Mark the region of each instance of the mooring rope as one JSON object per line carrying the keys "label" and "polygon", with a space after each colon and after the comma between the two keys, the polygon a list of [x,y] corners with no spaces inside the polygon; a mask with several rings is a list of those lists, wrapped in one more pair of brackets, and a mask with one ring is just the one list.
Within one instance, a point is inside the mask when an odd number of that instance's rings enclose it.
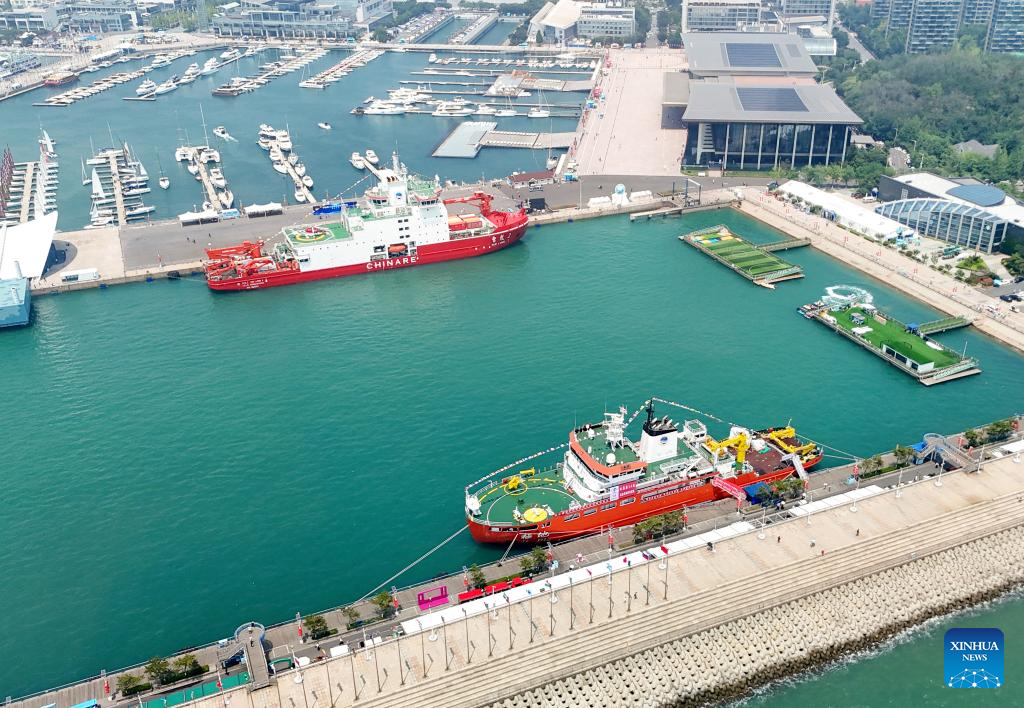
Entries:
{"label": "mooring rope", "polygon": [[467,529],[468,525],[462,525],[459,529],[429,551],[386,580],[381,583],[356,601],[360,602],[368,598],[389,583],[396,579],[434,553]]}

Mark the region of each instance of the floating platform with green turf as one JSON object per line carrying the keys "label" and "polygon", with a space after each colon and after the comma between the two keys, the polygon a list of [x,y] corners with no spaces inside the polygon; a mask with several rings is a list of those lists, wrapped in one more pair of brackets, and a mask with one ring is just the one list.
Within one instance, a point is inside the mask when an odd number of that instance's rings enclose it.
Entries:
{"label": "floating platform with green turf", "polygon": [[756,284],[765,287],[774,288],[774,283],[802,277],[803,273],[800,267],[787,262],[770,252],[734,234],[723,224],[684,234],[679,238]]}
{"label": "floating platform with green turf", "polygon": [[[801,314],[825,325],[912,376],[925,385],[933,385],[982,372],[976,360],[962,355],[934,340],[917,325],[907,325],[869,304],[857,304],[830,308],[820,302],[802,307]],[[951,322],[937,328],[941,332],[955,324]]]}

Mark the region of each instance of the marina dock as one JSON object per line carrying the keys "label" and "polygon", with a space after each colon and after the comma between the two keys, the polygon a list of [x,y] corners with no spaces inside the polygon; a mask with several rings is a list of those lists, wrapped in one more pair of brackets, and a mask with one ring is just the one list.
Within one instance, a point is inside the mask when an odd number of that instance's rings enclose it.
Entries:
{"label": "marina dock", "polygon": [[311,78],[298,82],[301,88],[324,89],[330,84],[338,81],[355,69],[361,67],[385,54],[383,50],[363,50],[350,55],[334,65]]}
{"label": "marina dock", "polygon": [[[486,12],[482,14],[467,15],[474,18],[470,25],[455,34],[449,39],[449,43],[454,44],[470,45],[475,40],[481,36],[498,21],[498,12]],[[461,15],[459,19],[465,19]]]}
{"label": "marina dock", "polygon": [[306,49],[295,47],[296,56],[287,60],[278,62],[272,62],[261,67],[262,71],[255,75],[244,77],[236,77],[212,90],[213,96],[232,97],[253,91],[264,86],[274,79],[292,73],[321,58],[327,54],[328,50],[321,47]]}
{"label": "marina dock", "polygon": [[694,247],[757,285],[773,289],[775,283],[803,277],[802,268],[786,262],[733,233],[722,224],[681,235],[680,240]]}
{"label": "marina dock", "polygon": [[119,167],[117,155],[111,152],[108,157],[110,168],[110,173],[112,176],[111,182],[117,217],[117,223],[122,226],[127,225],[127,218],[123,191],[119,174]]}
{"label": "marina dock", "polygon": [[531,149],[537,150],[562,149],[570,147],[575,137],[575,133],[542,133],[503,131],[496,130],[498,123],[490,121],[467,121],[459,124],[435,149],[431,155],[440,157],[474,158],[484,146],[496,147]]}

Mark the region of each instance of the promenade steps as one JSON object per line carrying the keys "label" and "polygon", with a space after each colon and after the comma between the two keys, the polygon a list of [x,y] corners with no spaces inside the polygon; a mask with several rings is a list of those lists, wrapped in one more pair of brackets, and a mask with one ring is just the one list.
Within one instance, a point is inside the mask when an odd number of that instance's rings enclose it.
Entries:
{"label": "promenade steps", "polygon": [[[581,600],[575,633],[555,641],[546,636],[544,610],[535,613],[535,620],[543,629],[535,634],[535,646],[526,644],[528,637],[516,637],[519,648],[487,663],[466,666],[460,660],[445,677],[428,680],[398,693],[368,697],[364,705],[412,706],[423,705],[482,705],[600,664],[607,663],[693,633],[871,574],[881,572],[912,560],[1024,523],[1024,509],[1012,494],[990,503],[979,504],[829,552],[824,556],[805,559],[666,603],[652,587],[652,607],[643,607],[643,594],[630,615],[594,626],[584,624],[590,610]],[[415,666],[407,681],[422,674],[422,667]],[[458,626],[449,627],[450,637],[459,637]],[[595,616],[600,617],[600,592],[594,603],[599,608]],[[444,664],[435,660],[431,675]],[[569,623],[560,619],[558,627],[564,631]],[[783,524],[776,528],[785,533],[791,531]],[[565,600],[568,589],[558,593]],[[805,525],[801,519],[788,523]],[[409,663],[418,663],[415,654]],[[458,640],[449,643],[457,648]]]}
{"label": "promenade steps", "polygon": [[1024,542],[1024,527],[1019,526],[915,562],[819,593],[585,672],[496,703],[493,708],[522,708],[535,705],[585,707],[612,706],[621,707],[657,705],[699,706],[749,693],[750,688],[835,659],[850,651],[862,650],[923,621],[993,597],[1024,580],[1024,559],[1019,551]]}

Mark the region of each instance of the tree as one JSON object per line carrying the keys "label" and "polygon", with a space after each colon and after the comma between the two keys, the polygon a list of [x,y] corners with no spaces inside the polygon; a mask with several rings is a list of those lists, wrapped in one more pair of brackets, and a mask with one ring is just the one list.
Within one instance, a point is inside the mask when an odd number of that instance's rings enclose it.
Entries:
{"label": "tree", "polygon": [[171,672],[170,666],[166,659],[158,657],[154,657],[144,666],[144,671],[151,680],[156,683],[163,683],[170,676]]}
{"label": "tree", "polygon": [[393,598],[390,592],[383,591],[371,598],[371,603],[376,607],[377,611],[382,618],[386,617],[394,610],[393,602]]}
{"label": "tree", "polygon": [[983,443],[984,438],[980,430],[973,429],[965,431],[964,437],[969,447],[977,447]]}
{"label": "tree", "polygon": [[538,30],[536,34],[535,41],[537,45],[544,45],[544,36],[542,31]]}
{"label": "tree", "polygon": [[117,690],[124,695],[132,695],[143,683],[142,679],[138,676],[130,673],[126,673],[118,676],[116,683]]}
{"label": "tree", "polygon": [[469,568],[469,574],[471,583],[473,587],[481,589],[486,586],[487,582],[484,574],[478,565],[474,563]]}
{"label": "tree", "polygon": [[996,421],[985,428],[985,432],[987,437],[988,442],[997,442],[1006,439],[1012,435],[1014,429],[1012,421],[1008,419],[1006,420]]}
{"label": "tree", "polygon": [[172,670],[170,673],[174,674],[176,679],[184,678],[195,675],[198,673],[202,673],[205,667],[201,666],[194,654],[188,653],[175,658],[171,663]]}
{"label": "tree", "polygon": [[312,614],[307,616],[303,620],[303,624],[308,634],[315,640],[328,635],[330,631],[326,620],[321,614]]}
{"label": "tree", "polygon": [[360,614],[355,608],[351,606],[346,606],[342,611],[348,625],[352,625],[356,623],[360,618]]}
{"label": "tree", "polygon": [[390,41],[390,35],[386,28],[377,28],[372,33],[371,37],[375,42],[385,43]]}
{"label": "tree", "polygon": [[1013,254],[1008,258],[1002,260],[1002,264],[1011,275],[1017,276],[1024,275],[1024,254],[1018,252]]}
{"label": "tree", "polygon": [[910,448],[902,446],[898,444],[893,451],[898,466],[902,467],[907,465],[907,464],[914,455],[914,451]]}

